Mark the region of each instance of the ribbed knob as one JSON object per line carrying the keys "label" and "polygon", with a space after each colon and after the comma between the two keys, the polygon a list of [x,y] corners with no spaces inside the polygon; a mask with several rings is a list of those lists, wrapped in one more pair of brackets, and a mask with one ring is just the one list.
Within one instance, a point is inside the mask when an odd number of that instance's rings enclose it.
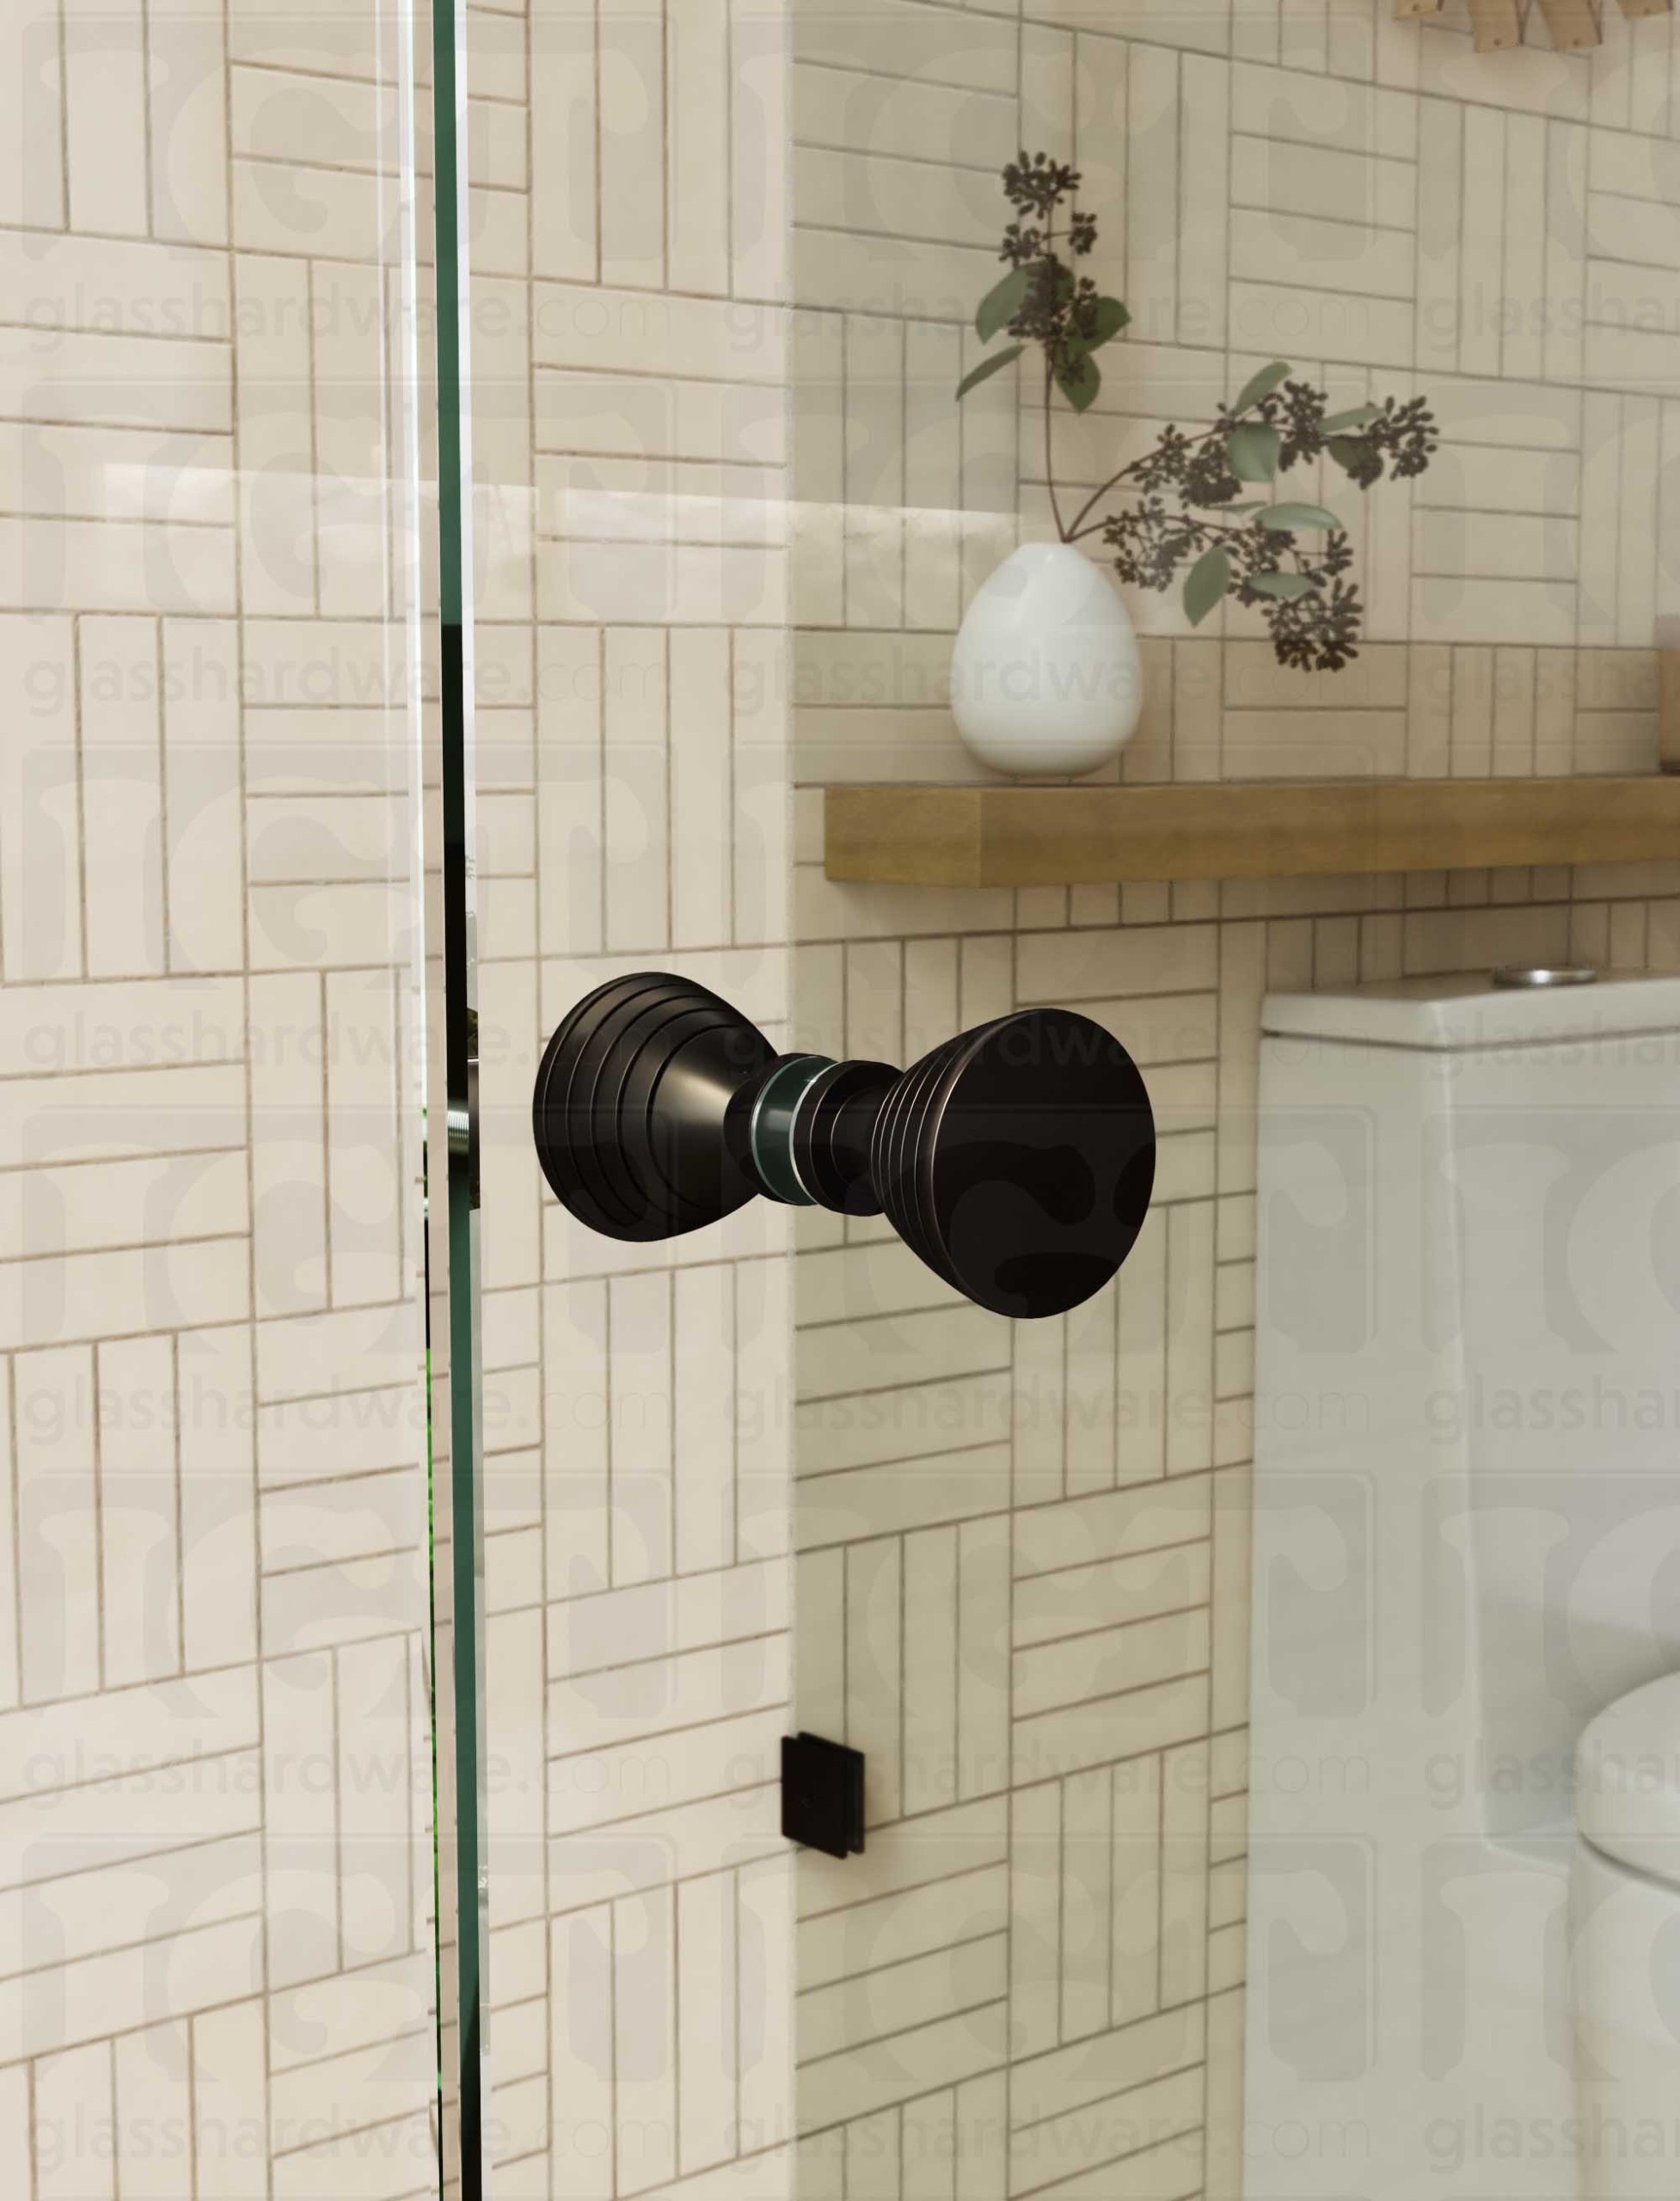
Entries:
{"label": "ribbed knob", "polygon": [[884,1064],[778,1055],[751,1023],[707,989],[661,973],[613,980],[578,1004],[553,1036],[537,1076],[532,1115],[537,1150],[549,1183],[564,1205],[589,1227],[618,1239],[655,1241],[719,1221],[756,1194],[861,1216],[884,1211],[909,1247],[949,1285],[999,1315],[1029,1319],[1064,1312],[1102,1289],[1128,1255],[1150,1206],[1156,1131],[1145,1086],[1123,1045],[1094,1021],[1061,1009],[1020,1011],[948,1040],[902,1074]]}
{"label": "ribbed knob", "polygon": [[533,1136],[544,1174],[562,1205],[590,1228],[615,1239],[653,1242],[719,1222],[763,1189],[737,1158],[725,1135],[725,1118],[735,1093],[775,1059],[775,1051],[748,1019],[703,986],[661,973],[640,973],[610,982],[579,1002],[555,1031],[538,1070],[533,1099]]}
{"label": "ribbed knob", "polygon": [[1033,1319],[1068,1309],[1101,1291],[1126,1258],[1150,1207],[1156,1140],[1146,1088],[1124,1047],[1098,1024],[1067,1010],[1021,1011],[943,1044],[906,1072],[883,1103],[874,1131],[870,1171],[889,1221],[929,1266],[972,1300],[1002,1315]]}

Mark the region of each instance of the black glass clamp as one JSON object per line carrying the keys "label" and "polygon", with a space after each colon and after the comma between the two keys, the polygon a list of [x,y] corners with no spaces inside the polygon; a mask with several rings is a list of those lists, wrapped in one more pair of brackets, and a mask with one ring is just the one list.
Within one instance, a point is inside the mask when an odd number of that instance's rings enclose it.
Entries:
{"label": "black glass clamp", "polygon": [[578,1003],[553,1034],[536,1076],[532,1116],[537,1156],[555,1194],[585,1224],[617,1240],[658,1241],[717,1223],[756,1196],[855,1215],[883,1214],[926,1265],[973,1302],[1006,1316],[1031,1319],[1064,1312],[1101,1291],[1126,1259],[1148,1211],[1155,1170],[1156,1125],[1144,1081],[1123,1045],[1094,1021],[1063,1009],[1021,1010],[955,1037],[903,1072],[886,1064],[778,1053],[751,1022],[704,986],[666,974],[641,973],[608,982]]}

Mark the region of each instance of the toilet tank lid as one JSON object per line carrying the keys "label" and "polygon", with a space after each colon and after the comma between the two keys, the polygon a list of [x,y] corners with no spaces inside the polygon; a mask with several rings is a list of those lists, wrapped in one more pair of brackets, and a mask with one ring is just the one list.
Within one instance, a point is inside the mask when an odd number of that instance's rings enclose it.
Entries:
{"label": "toilet tank lid", "polygon": [[1615,1701],[1587,1724],[1576,1750],[1575,1801],[1578,1830],[1595,1848],[1666,1882],[1680,1884],[1680,1673],[1654,1680]]}
{"label": "toilet tank lid", "polygon": [[1435,1051],[1464,1050],[1649,1033],[1680,1033],[1680,977],[1607,969],[1595,984],[1560,988],[1496,989],[1487,972],[1398,980],[1304,993],[1268,993],[1263,1001],[1262,1029],[1265,1033]]}

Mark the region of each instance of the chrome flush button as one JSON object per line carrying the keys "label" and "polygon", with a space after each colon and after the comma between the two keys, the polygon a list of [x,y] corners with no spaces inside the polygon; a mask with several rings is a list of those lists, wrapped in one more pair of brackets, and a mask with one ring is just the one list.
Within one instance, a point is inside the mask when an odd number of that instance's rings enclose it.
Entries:
{"label": "chrome flush button", "polygon": [[1571,987],[1596,984],[1600,974],[1596,967],[1589,966],[1497,966],[1489,973],[1493,987],[1508,990]]}

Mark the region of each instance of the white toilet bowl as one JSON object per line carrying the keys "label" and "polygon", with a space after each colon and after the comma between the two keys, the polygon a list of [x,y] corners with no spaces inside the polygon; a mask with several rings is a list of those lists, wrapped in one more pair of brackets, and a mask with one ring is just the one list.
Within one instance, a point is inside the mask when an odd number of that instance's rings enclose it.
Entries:
{"label": "white toilet bowl", "polygon": [[1596,2201],[1680,2201],[1680,1674],[1651,1683],[1619,1699],[1591,1722],[1581,1738],[1576,1764],[1577,1844],[1571,1883],[1571,1963],[1583,2195]]}

